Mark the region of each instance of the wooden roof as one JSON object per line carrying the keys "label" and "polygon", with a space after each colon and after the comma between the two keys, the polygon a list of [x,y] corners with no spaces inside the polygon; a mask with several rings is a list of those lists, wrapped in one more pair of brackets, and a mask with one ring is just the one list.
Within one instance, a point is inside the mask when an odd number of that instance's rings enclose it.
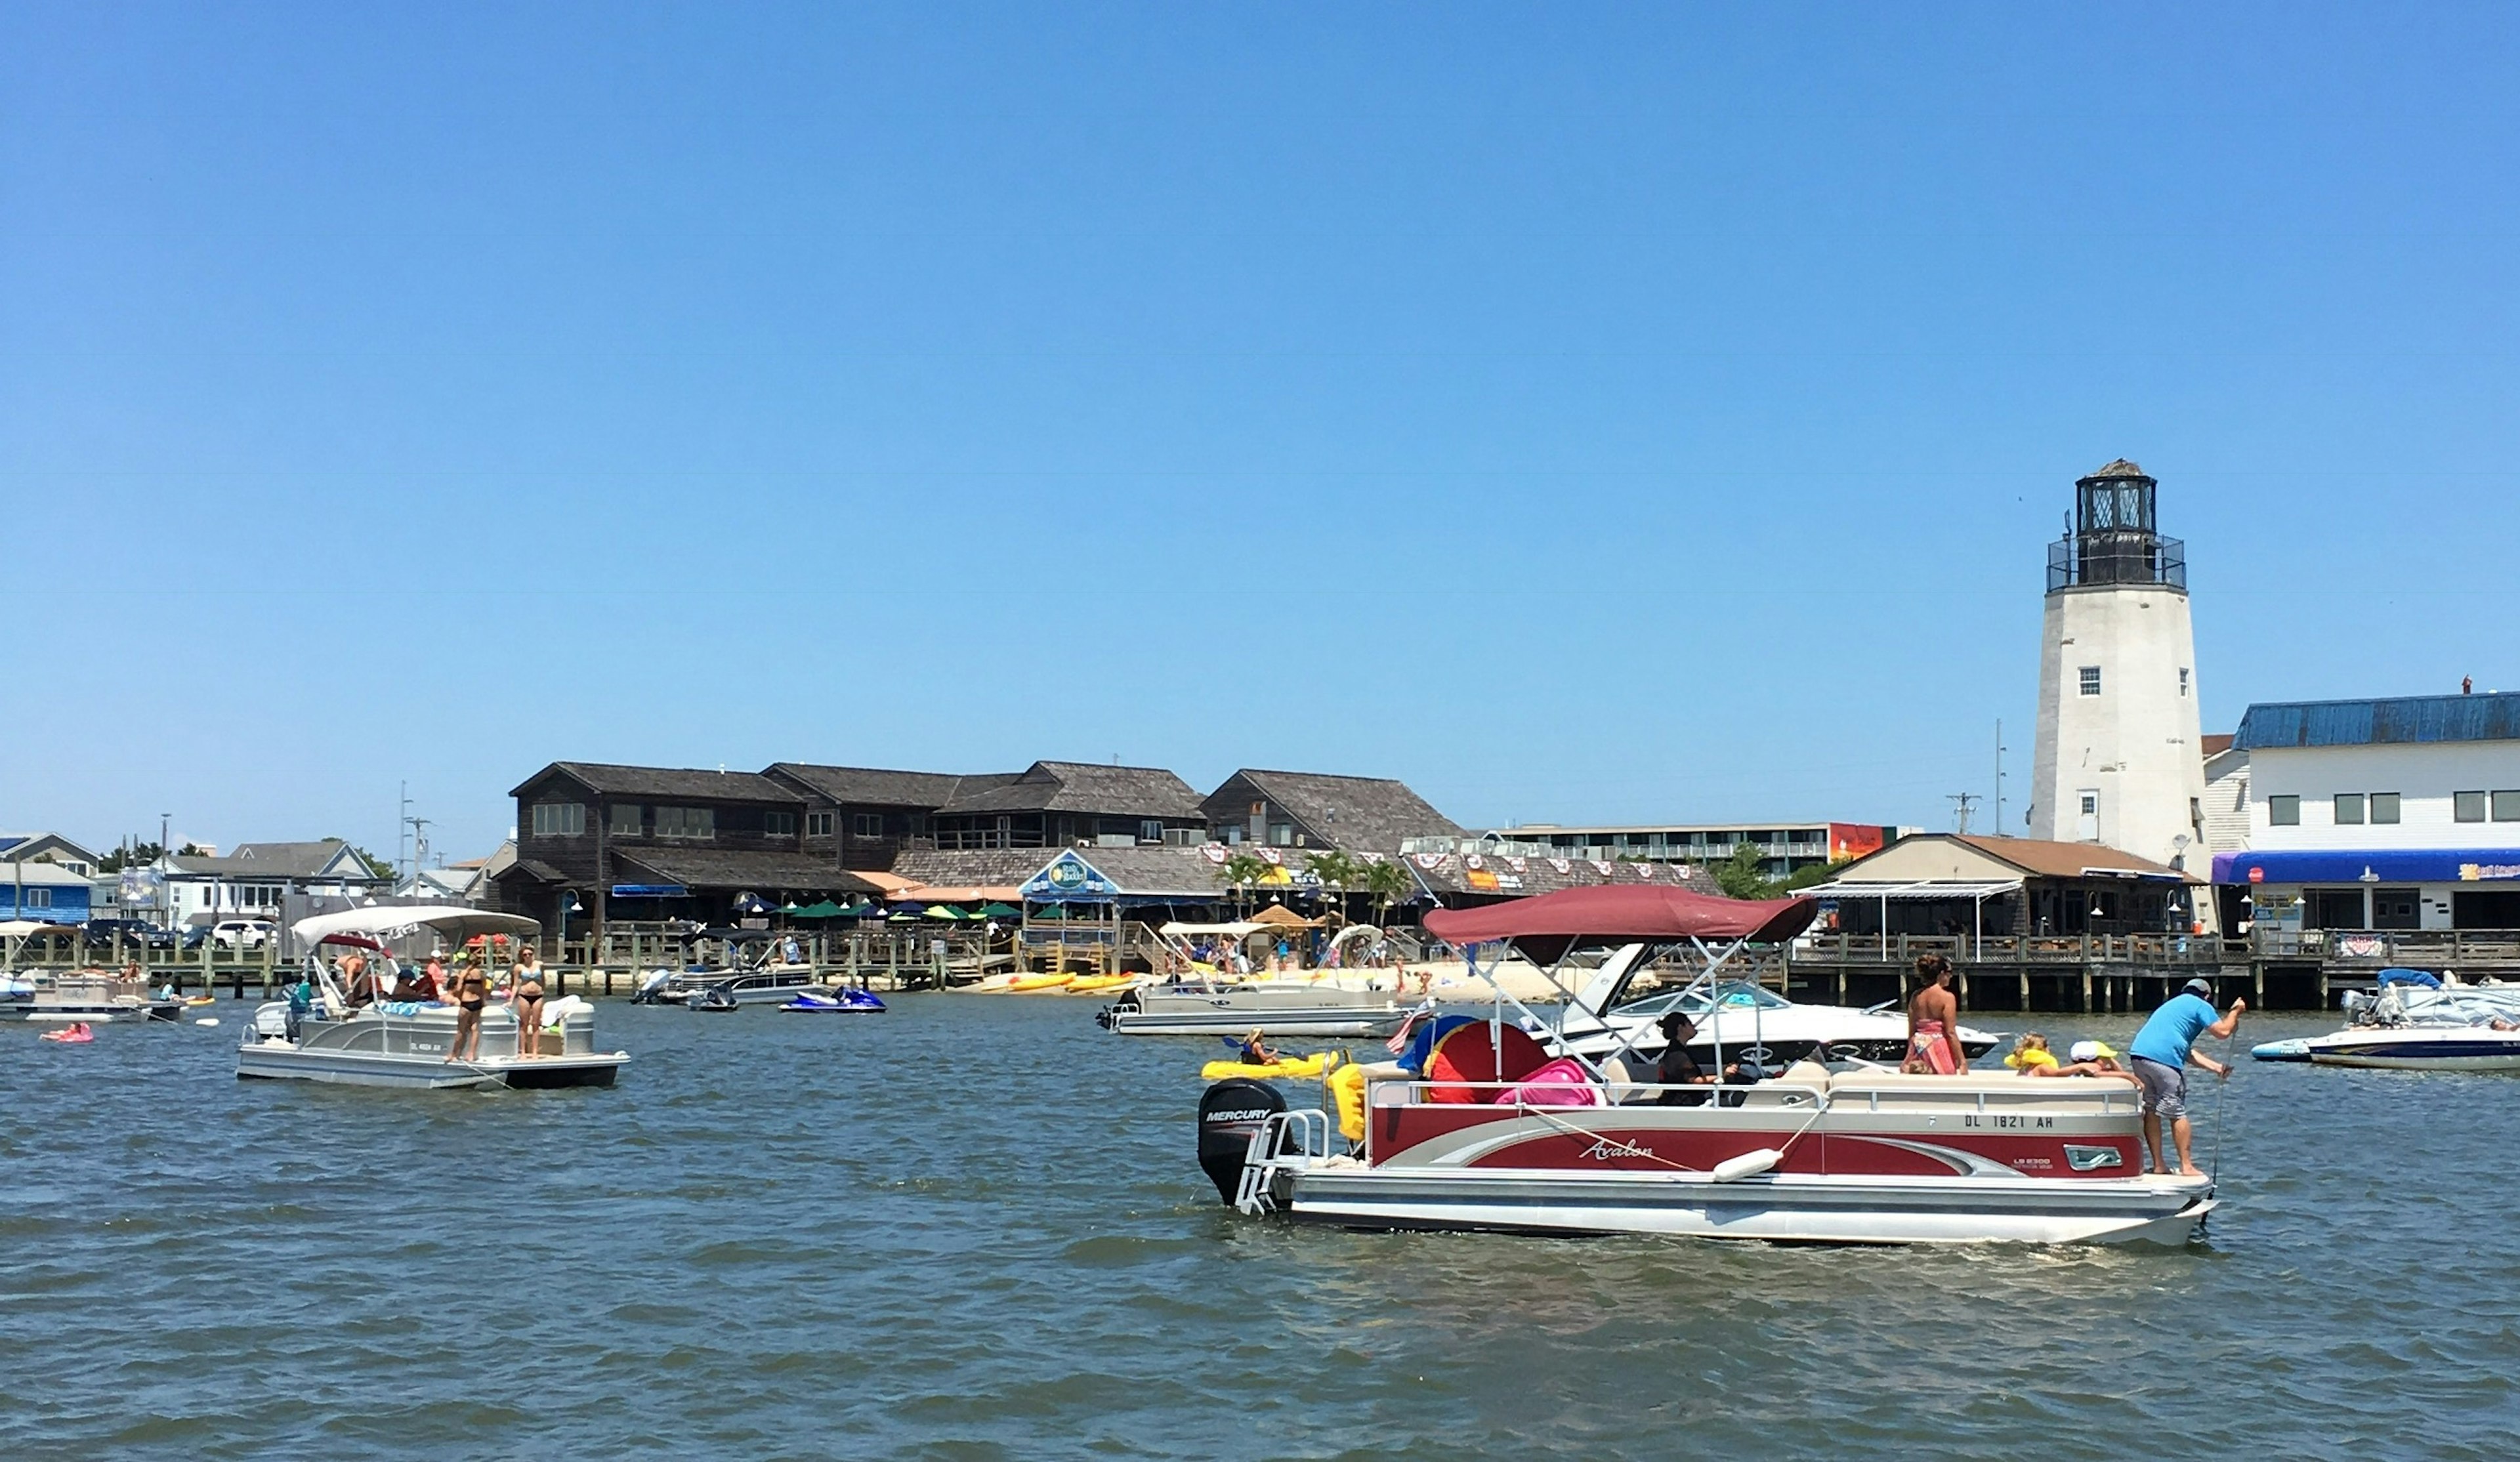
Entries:
{"label": "wooden roof", "polygon": [[512,790],[510,796],[519,796],[554,773],[566,775],[599,795],[649,796],[712,801],[740,801],[793,805],[802,801],[797,792],[760,774],[556,761]]}
{"label": "wooden roof", "polygon": [[1292,816],[1310,836],[1308,842],[1354,852],[1397,854],[1406,838],[1460,835],[1462,830],[1404,783],[1395,779],[1253,769],[1239,770],[1201,804],[1211,822],[1240,821],[1253,792]]}
{"label": "wooden roof", "polygon": [[1162,769],[1038,761],[1017,778],[996,786],[968,789],[938,809],[939,815],[1037,811],[1082,813],[1120,817],[1196,820],[1203,817],[1196,793],[1174,773]]}

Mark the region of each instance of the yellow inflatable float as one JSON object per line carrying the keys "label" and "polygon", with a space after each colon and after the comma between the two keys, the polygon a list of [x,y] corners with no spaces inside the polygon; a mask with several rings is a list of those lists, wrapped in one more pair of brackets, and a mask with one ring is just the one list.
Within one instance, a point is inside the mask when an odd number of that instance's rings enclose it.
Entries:
{"label": "yellow inflatable float", "polygon": [[1342,1060],[1339,1052],[1326,1051],[1300,1057],[1283,1057],[1272,1063],[1258,1064],[1230,1060],[1211,1061],[1203,1065],[1200,1074],[1204,1080],[1215,1081],[1236,1078],[1272,1079],[1319,1077]]}

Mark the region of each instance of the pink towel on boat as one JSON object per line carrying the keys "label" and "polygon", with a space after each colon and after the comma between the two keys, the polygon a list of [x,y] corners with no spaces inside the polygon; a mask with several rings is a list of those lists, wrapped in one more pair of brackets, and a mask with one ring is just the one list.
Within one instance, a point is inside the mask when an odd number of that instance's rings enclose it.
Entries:
{"label": "pink towel on boat", "polygon": [[1518,1104],[1539,1107],[1576,1107],[1605,1105],[1603,1094],[1585,1066],[1570,1058],[1558,1058],[1538,1068],[1520,1083],[1506,1088],[1495,1098],[1498,1104]]}

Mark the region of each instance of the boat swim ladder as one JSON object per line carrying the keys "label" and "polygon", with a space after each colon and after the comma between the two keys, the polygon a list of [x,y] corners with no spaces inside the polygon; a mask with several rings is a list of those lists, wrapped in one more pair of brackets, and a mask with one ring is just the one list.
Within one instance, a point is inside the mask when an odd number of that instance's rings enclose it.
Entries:
{"label": "boat swim ladder", "polygon": [[1275,1178],[1282,1172],[1293,1174],[1331,1154],[1331,1126],[1328,1113],[1317,1108],[1272,1113],[1251,1136],[1238,1183],[1235,1208],[1245,1215],[1260,1216],[1276,1211]]}

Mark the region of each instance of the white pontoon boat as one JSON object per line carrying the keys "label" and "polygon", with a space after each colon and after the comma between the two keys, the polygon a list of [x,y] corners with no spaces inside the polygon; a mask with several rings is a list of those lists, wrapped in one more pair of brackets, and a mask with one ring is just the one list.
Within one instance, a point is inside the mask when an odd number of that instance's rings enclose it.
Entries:
{"label": "white pontoon boat", "polygon": [[424,931],[456,946],[477,933],[531,937],[540,931],[532,919],[464,908],[379,907],[299,919],[292,931],[306,946],[309,1002],[272,1001],[259,1005],[239,1055],[238,1076],[371,1085],[420,1087],[611,1085],[628,1054],[595,1049],[592,1006],[571,997],[546,1002],[540,1056],[521,1056],[518,1025],[509,1004],[493,1000],[483,1011],[477,1057],[462,1061],[449,1060],[458,1012],[455,1005],[383,1000],[353,1007],[320,955],[325,941],[340,935],[364,943]]}

